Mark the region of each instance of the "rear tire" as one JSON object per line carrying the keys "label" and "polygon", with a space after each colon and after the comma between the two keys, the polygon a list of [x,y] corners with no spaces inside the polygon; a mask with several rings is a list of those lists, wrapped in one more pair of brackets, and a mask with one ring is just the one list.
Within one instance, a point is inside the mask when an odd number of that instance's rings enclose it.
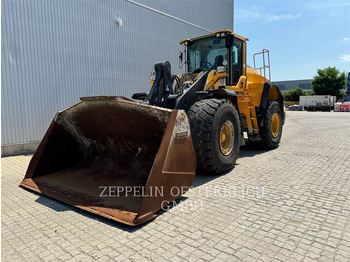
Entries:
{"label": "rear tire", "polygon": [[219,174],[224,172],[233,168],[238,157],[241,141],[241,131],[239,117],[237,111],[231,102],[225,99],[206,99],[204,100],[198,101],[192,106],[188,112],[190,123],[193,143],[197,158],[197,169],[209,173]]}
{"label": "rear tire", "polygon": [[279,105],[276,101],[268,101],[268,105],[267,108],[266,113],[263,117],[263,127],[259,126],[260,132],[261,141],[254,141],[254,138],[249,137],[250,142],[254,145],[260,148],[265,149],[274,149],[278,147],[281,139],[282,133],[282,125],[283,121],[281,109]]}

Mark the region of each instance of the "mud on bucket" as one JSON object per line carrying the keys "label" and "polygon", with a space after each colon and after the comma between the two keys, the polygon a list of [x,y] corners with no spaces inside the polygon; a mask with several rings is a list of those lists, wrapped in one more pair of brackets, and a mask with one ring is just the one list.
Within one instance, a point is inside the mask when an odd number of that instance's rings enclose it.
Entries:
{"label": "mud on bucket", "polygon": [[21,186],[96,214],[130,225],[140,224],[154,217],[154,213],[161,209],[164,205],[180,196],[174,194],[174,187],[190,187],[195,176],[196,163],[187,115],[182,110],[170,110],[138,103],[119,97],[83,97],[81,102],[63,111],[57,113],[31,161]]}

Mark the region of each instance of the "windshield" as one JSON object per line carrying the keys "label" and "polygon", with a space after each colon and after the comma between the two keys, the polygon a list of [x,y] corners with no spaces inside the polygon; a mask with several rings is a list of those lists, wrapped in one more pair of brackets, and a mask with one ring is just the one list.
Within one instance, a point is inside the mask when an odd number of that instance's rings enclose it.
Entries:
{"label": "windshield", "polygon": [[189,42],[188,49],[187,48],[188,54],[188,71],[191,72],[205,70],[210,70],[215,69],[219,66],[223,66],[223,61],[227,61],[228,59],[227,53],[228,51],[225,45],[225,38],[210,37],[192,42]]}

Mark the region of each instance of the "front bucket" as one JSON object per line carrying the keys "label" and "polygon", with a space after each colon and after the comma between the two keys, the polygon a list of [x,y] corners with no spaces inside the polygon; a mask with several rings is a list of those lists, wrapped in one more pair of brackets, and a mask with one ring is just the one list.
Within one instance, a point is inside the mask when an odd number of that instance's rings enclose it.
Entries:
{"label": "front bucket", "polygon": [[187,116],[183,110],[171,110],[137,103],[122,97],[83,97],[81,102],[63,111],[57,113],[31,161],[21,186],[85,210],[130,225],[136,225],[144,222],[154,217],[156,212],[186,191],[191,185],[195,176],[196,162]]}

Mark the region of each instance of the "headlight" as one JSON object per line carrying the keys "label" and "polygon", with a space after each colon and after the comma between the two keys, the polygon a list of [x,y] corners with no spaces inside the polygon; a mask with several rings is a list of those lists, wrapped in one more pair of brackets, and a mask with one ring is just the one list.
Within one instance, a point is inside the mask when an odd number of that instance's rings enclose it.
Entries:
{"label": "headlight", "polygon": [[226,86],[226,77],[221,77],[223,78],[220,78],[218,82],[219,82],[219,86]]}
{"label": "headlight", "polygon": [[155,72],[153,71],[149,77],[150,80],[153,81],[155,80]]}
{"label": "headlight", "polygon": [[225,73],[226,71],[226,67],[224,66],[218,66],[217,68],[217,72],[220,73]]}

